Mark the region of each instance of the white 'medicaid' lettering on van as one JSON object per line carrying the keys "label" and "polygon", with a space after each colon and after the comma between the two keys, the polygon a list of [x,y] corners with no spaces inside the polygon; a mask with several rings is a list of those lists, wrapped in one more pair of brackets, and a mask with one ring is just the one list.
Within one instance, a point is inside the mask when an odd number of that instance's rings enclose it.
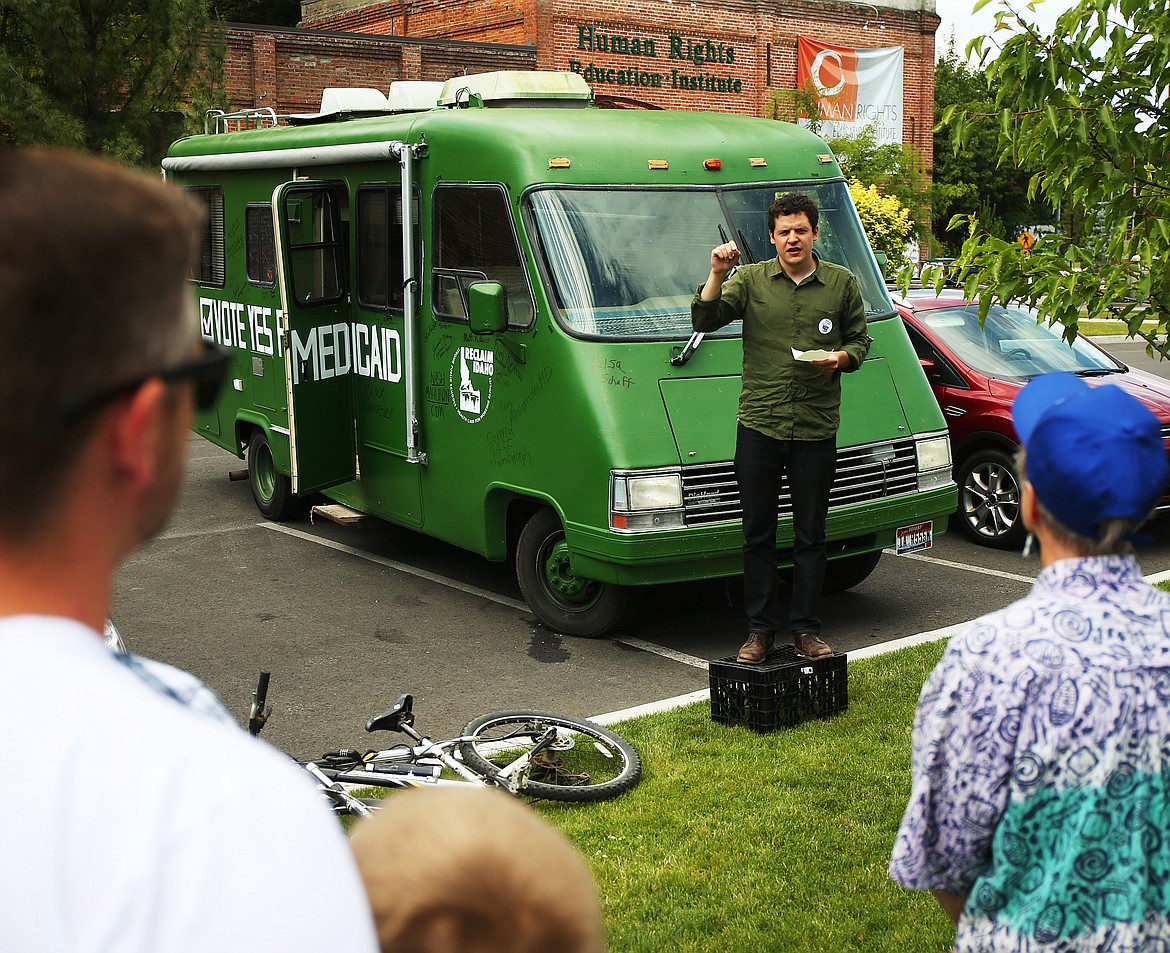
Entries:
{"label": "white 'medicaid' lettering on van", "polygon": [[484,418],[490,405],[492,382],[494,374],[494,351],[472,347],[460,347],[455,352],[452,359],[450,374],[450,391],[453,404],[460,418],[469,423],[477,423]]}
{"label": "white 'medicaid' lettering on van", "polygon": [[[401,381],[403,370],[400,334],[395,330],[355,322],[313,327],[303,334],[294,329],[292,333],[293,383],[328,379],[348,373],[396,383]],[[223,346],[270,357],[284,358],[281,331],[284,314],[280,309],[201,297],[199,301],[200,328],[202,336]],[[486,352],[489,371],[493,356],[491,352]]]}
{"label": "white 'medicaid' lettering on van", "polygon": [[360,376],[398,383],[402,377],[402,358],[400,337],[396,329],[378,328],[356,322],[352,324],[341,323],[313,328],[303,335],[294,329],[291,336],[291,355],[294,386],[304,381],[324,380],[352,372]]}

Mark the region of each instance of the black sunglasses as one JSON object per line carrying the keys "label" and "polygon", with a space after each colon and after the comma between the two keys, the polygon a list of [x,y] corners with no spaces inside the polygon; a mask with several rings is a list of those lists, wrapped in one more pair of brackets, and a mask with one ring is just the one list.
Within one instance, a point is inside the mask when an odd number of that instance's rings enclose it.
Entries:
{"label": "black sunglasses", "polygon": [[196,409],[200,412],[208,411],[214,406],[226,375],[230,352],[214,343],[201,338],[203,351],[199,356],[178,363],[169,368],[147,373],[94,394],[66,411],[65,418],[67,422],[74,422],[110,402],[141,387],[146,381],[157,378],[166,381],[177,381],[193,377],[195,383],[194,400]]}

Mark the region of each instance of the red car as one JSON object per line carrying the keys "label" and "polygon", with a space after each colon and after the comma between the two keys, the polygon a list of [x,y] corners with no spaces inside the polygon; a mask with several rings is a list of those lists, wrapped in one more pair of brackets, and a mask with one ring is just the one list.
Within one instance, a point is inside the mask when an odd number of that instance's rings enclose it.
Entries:
{"label": "red car", "polygon": [[[932,289],[894,299],[948,424],[959,500],[957,515],[961,529],[977,543],[997,548],[1021,548],[1026,534],[1020,518],[1020,490],[1014,463],[1018,442],[1011,420],[1011,405],[1016,394],[1031,377],[1053,371],[1071,371],[1095,383],[1115,384],[1141,399],[1161,421],[1164,439],[1170,439],[1170,381],[1125,365],[1083,336],[1070,345],[1061,338],[1062,326],[1050,328],[1030,308],[994,305],[981,328],[976,305],[954,291],[936,297]],[[1159,511],[1170,509],[1170,494],[1159,503]]]}

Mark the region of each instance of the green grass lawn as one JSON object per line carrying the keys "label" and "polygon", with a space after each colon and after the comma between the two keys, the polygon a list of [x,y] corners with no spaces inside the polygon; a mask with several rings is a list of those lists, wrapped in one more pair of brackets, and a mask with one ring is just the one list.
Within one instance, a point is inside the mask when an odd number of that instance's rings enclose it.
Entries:
{"label": "green grass lawn", "polygon": [[[1098,320],[1086,320],[1078,322],[1078,330],[1080,334],[1090,337],[1118,335],[1126,336],[1128,332],[1126,324],[1120,321]],[[1143,322],[1143,330],[1152,331],[1157,325],[1156,321]]]}
{"label": "green grass lawn", "polygon": [[764,734],[712,723],[708,702],[624,722],[614,727],[638,748],[644,763],[644,778],[634,790],[612,802],[577,807],[536,801],[534,808],[564,831],[590,859],[600,887],[612,951],[712,950],[725,951],[949,950],[954,929],[930,895],[905,890],[890,881],[885,868],[909,791],[911,725],[918,692],[944,648],[939,642],[849,664],[849,707],[842,715]]}

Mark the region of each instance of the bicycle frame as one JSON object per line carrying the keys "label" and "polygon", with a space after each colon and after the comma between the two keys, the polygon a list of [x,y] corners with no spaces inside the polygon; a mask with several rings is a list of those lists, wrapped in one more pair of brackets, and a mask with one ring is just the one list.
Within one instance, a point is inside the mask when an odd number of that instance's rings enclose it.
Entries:
{"label": "bicycle frame", "polygon": [[401,746],[367,753],[362,760],[367,766],[364,771],[345,772],[345,777],[336,777],[346,783],[369,783],[369,775],[378,773],[377,764],[409,763],[417,764],[436,760],[460,777],[463,781],[435,778],[434,783],[458,784],[467,782],[501,787],[514,795],[518,795],[528,774],[532,759],[538,753],[554,743],[557,736],[554,726],[545,730],[536,744],[507,765],[486,776],[472,770],[450,753],[464,743],[475,740],[473,736],[461,736],[436,742],[419,734],[410,724],[403,724],[400,729],[419,744],[415,746]]}

